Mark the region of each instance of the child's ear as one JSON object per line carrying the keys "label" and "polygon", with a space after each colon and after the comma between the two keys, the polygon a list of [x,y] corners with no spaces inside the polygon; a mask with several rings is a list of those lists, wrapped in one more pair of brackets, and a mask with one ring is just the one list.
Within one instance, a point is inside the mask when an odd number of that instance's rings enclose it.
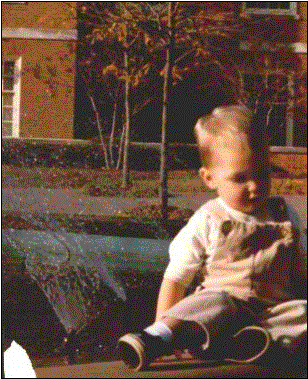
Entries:
{"label": "child's ear", "polygon": [[212,189],[216,189],[216,188],[213,176],[210,170],[204,167],[201,167],[199,170],[199,175],[203,181],[206,185],[208,187]]}

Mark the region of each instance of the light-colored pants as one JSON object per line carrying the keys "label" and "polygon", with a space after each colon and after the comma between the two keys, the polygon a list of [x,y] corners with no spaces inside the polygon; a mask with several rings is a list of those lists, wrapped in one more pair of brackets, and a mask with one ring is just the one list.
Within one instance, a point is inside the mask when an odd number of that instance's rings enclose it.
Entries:
{"label": "light-colored pants", "polygon": [[236,325],[240,328],[248,324],[256,324],[265,328],[270,334],[273,340],[293,353],[294,353],[306,336],[307,330],[307,300],[293,300],[285,302],[272,306],[253,299],[248,302],[231,297],[227,292],[214,292],[200,291],[186,297],[180,301],[163,314],[163,317],[168,316],[186,321],[193,321],[202,326],[206,333],[208,338],[204,348],[209,347],[210,342],[221,336],[224,331],[232,329],[232,325]]}

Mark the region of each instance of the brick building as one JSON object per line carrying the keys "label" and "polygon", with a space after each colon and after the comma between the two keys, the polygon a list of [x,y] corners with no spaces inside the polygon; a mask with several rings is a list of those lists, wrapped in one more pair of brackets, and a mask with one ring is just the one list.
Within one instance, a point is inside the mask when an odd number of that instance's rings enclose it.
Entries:
{"label": "brick building", "polygon": [[255,45],[246,41],[244,34],[240,42],[237,63],[242,75],[242,88],[250,93],[252,102],[256,101],[258,92],[276,93],[278,95],[272,97],[272,120],[269,131],[272,138],[272,145],[283,146],[307,146],[307,22],[307,2],[242,2],[243,9],[252,15],[251,35],[262,35],[267,37],[261,45]]}
{"label": "brick building", "polygon": [[[77,29],[75,2],[16,2],[2,2],[2,136],[16,137],[64,139],[74,137],[74,106]],[[307,132],[306,78],[307,68],[307,2],[190,2],[207,8],[207,12],[234,11],[239,14],[244,11],[251,15],[251,29],[242,34],[238,34],[232,43],[233,59],[241,78],[241,88],[250,96],[251,106],[255,105],[261,92],[268,96],[272,96],[270,130],[273,146],[306,146]],[[192,111],[192,105],[204,100],[204,94],[211,91],[196,90],[196,82],[201,89],[200,77],[205,73],[200,69],[175,89],[177,114],[176,124],[181,126]],[[143,126],[146,119],[150,136],[156,134],[159,141],[160,104],[150,104],[140,115],[135,124],[137,132],[139,121],[141,134],[145,129]],[[198,111],[193,110],[196,114],[191,115],[188,125],[193,125]],[[176,137],[181,135],[178,128],[174,126]],[[218,97],[214,89],[212,97]],[[183,137],[190,133],[184,130]],[[85,111],[83,102],[81,112]],[[190,99],[189,105],[186,98]]]}
{"label": "brick building", "polygon": [[[204,108],[204,103],[209,104],[210,108],[228,100],[229,90],[236,81],[242,97],[246,99],[252,108],[263,102],[263,109],[269,116],[269,122],[268,126],[272,146],[307,146],[307,6],[307,2],[188,2],[189,6],[194,7],[204,8],[209,20],[216,20],[224,14],[233,14],[230,18],[230,25],[236,24],[236,17],[242,16],[237,30],[230,33],[229,38],[212,37],[211,42],[214,52],[214,58],[220,61],[228,71],[228,75],[234,79],[226,82],[217,80],[220,71],[212,65],[207,66],[190,64],[191,70],[187,72],[186,77],[173,88],[176,99],[173,114],[175,118],[174,127],[174,140],[181,134],[193,141],[192,129],[197,117],[209,110]],[[152,117],[149,111],[148,120]],[[243,17],[246,12],[246,22]],[[228,30],[228,22],[225,29]],[[211,25],[209,21],[209,30]]]}
{"label": "brick building", "polygon": [[75,6],[75,2],[21,2],[17,1],[7,2],[1,2],[2,10],[2,137],[52,138],[73,138],[74,132],[74,105],[76,48],[77,36]]}

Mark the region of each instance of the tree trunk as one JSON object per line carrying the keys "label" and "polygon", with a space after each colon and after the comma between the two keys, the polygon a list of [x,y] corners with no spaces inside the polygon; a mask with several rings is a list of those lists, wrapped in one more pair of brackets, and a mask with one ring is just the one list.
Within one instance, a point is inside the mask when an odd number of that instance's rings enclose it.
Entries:
{"label": "tree trunk", "polygon": [[125,124],[122,129],[120,141],[118,152],[118,159],[117,161],[116,170],[119,170],[121,162],[122,156],[123,146],[124,142],[125,126]]}
{"label": "tree trunk", "polygon": [[96,117],[96,120],[100,138],[101,144],[103,151],[105,163],[106,168],[109,169],[110,167],[108,155],[108,153],[105,141],[103,134],[101,123],[98,110],[97,109],[94,99],[92,95],[88,93],[89,98],[91,102],[92,107]]}
{"label": "tree trunk", "polygon": [[112,121],[112,125],[109,142],[109,154],[111,166],[114,167],[114,159],[113,150],[115,131],[116,125],[117,113],[118,99],[115,99],[113,111]]}
{"label": "tree trunk", "polygon": [[128,54],[127,50],[125,50],[124,55],[124,65],[126,74],[125,89],[125,130],[123,160],[123,172],[122,183],[121,187],[125,189],[128,188],[129,184],[129,154],[130,132],[130,118],[129,95],[129,88],[130,84],[128,76]]}
{"label": "tree trunk", "polygon": [[167,176],[167,158],[168,142],[167,131],[169,111],[169,99],[171,83],[171,79],[174,56],[174,10],[175,6],[174,2],[168,2],[168,20],[169,38],[168,45],[166,51],[166,62],[164,79],[163,92],[163,99],[162,122],[161,145],[160,179],[160,193],[162,214],[162,218],[166,220],[168,216],[168,199]]}
{"label": "tree trunk", "polygon": [[83,73],[82,76],[84,83],[86,91],[86,93],[91,103],[92,108],[96,118],[97,128],[98,126],[99,135],[103,152],[105,163],[106,170],[110,168],[109,160],[107,148],[103,135],[102,127],[99,115],[98,109],[97,109],[95,101],[88,82],[87,81],[86,77]]}

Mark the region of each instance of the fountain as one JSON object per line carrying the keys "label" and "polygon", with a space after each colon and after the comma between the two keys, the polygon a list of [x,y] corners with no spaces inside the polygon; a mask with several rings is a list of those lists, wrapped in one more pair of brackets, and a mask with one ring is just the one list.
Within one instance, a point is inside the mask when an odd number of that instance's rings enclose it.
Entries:
{"label": "fountain", "polygon": [[[108,345],[115,344],[117,338],[122,332],[138,330],[153,320],[157,295],[163,272],[167,264],[169,239],[156,238],[168,236],[168,231],[157,222],[143,223],[139,221],[111,219],[106,220],[109,232],[114,235],[97,235],[67,232],[49,216],[47,220],[42,221],[42,216],[28,215],[22,215],[23,222],[18,223],[25,229],[9,228],[7,222],[2,232],[2,251],[5,266],[14,262],[24,266],[23,278],[27,277],[36,288],[47,300],[50,307],[64,330],[62,337],[54,347],[52,353],[66,357],[68,363],[73,363],[77,361],[76,351],[86,350],[92,340],[99,350],[106,350]],[[100,336],[94,336],[96,328],[101,329]],[[153,238],[140,238],[142,234]]]}
{"label": "fountain", "polygon": [[[170,222],[148,221],[115,216],[99,216],[64,213],[59,214],[53,213],[43,198],[37,203],[30,189],[24,196],[23,188],[19,188],[18,180],[7,174],[3,184],[10,189],[17,188],[6,196],[6,209],[2,211],[2,274],[3,287],[2,300],[14,331],[16,341],[26,348],[31,357],[67,357],[68,362],[96,359],[103,360],[115,358],[114,348],[118,337],[125,332],[139,330],[153,321],[157,297],[163,273],[168,261],[168,247],[171,239],[183,225],[183,222]],[[10,196],[22,196],[20,208],[10,208]]]}

